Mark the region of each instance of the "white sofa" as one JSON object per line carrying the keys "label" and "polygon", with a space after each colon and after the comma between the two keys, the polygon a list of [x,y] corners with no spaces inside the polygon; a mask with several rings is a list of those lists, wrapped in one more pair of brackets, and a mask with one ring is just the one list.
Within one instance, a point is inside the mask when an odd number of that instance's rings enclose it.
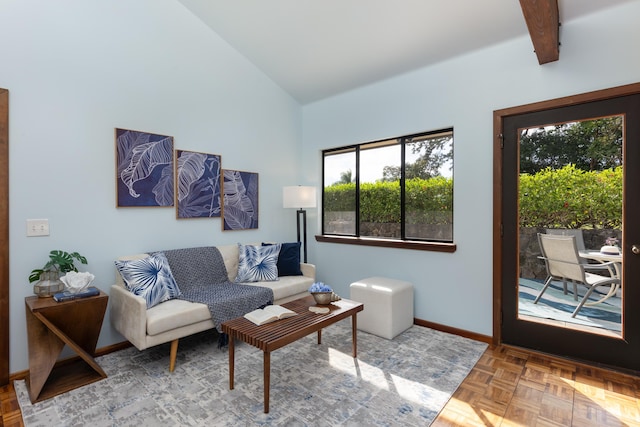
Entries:
{"label": "white sofa", "polygon": [[[174,370],[179,338],[216,327],[214,326],[208,306],[201,303],[195,303],[179,299],[170,299],[147,310],[145,300],[127,290],[120,274],[116,268],[116,283],[110,287],[110,317],[112,326],[139,350],[142,350],[171,341],[170,360],[170,371]],[[274,294],[274,304],[280,304],[309,295],[308,290],[315,280],[315,265],[300,263],[303,276],[284,276],[275,281],[252,282],[246,284],[271,288]],[[229,279],[232,283],[237,276],[239,251],[237,245],[217,246],[223,258]],[[144,258],[149,254],[138,254],[117,258],[121,260],[132,260]]]}

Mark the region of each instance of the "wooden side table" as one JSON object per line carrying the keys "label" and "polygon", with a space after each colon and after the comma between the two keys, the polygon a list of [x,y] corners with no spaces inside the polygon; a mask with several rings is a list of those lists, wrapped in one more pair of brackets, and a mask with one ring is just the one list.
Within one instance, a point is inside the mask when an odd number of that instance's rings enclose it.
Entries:
{"label": "wooden side table", "polygon": [[[106,378],[106,374],[93,358],[107,305],[108,296],[102,292],[97,296],[57,303],[53,298],[40,298],[36,296],[25,297],[28,340],[29,370],[27,385],[31,402],[38,402],[87,384]],[[65,344],[79,355],[80,359],[61,363],[56,367],[56,362]]]}

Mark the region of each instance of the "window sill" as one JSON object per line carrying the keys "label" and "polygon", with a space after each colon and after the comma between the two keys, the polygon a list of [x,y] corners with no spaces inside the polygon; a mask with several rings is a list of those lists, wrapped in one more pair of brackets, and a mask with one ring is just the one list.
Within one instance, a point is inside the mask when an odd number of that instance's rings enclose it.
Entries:
{"label": "window sill", "polygon": [[406,249],[427,251],[446,252],[451,253],[455,252],[457,248],[456,244],[452,243],[423,242],[411,241],[407,241],[388,239],[364,238],[360,237],[316,235],[315,238],[317,242],[328,243],[349,244],[354,245],[371,246]]}

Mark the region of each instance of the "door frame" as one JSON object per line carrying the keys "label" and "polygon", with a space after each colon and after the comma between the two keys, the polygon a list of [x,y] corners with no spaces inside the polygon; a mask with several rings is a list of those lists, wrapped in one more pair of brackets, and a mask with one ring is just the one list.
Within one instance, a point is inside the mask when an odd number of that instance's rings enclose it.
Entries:
{"label": "door frame", "polygon": [[497,345],[502,343],[502,314],[503,308],[502,291],[503,287],[502,278],[503,257],[502,232],[503,217],[502,213],[503,199],[503,189],[502,185],[503,179],[503,125],[505,117],[574,105],[631,95],[640,94],[640,83],[626,85],[544,101],[513,107],[498,110],[494,110],[493,121],[493,164],[493,271],[493,335],[492,344]]}
{"label": "door frame", "polygon": [[9,180],[8,117],[8,90],[0,88],[0,387],[9,383],[9,361],[10,357],[9,346],[9,335],[10,331],[9,324],[9,292],[10,286],[9,279]]}

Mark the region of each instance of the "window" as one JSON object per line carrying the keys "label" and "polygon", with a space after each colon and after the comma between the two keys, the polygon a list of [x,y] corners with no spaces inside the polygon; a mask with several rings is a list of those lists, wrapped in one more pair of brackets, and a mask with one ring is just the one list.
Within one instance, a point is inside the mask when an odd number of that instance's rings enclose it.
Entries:
{"label": "window", "polygon": [[395,241],[453,243],[453,128],[439,131],[406,136],[323,151],[323,236],[330,236]]}

